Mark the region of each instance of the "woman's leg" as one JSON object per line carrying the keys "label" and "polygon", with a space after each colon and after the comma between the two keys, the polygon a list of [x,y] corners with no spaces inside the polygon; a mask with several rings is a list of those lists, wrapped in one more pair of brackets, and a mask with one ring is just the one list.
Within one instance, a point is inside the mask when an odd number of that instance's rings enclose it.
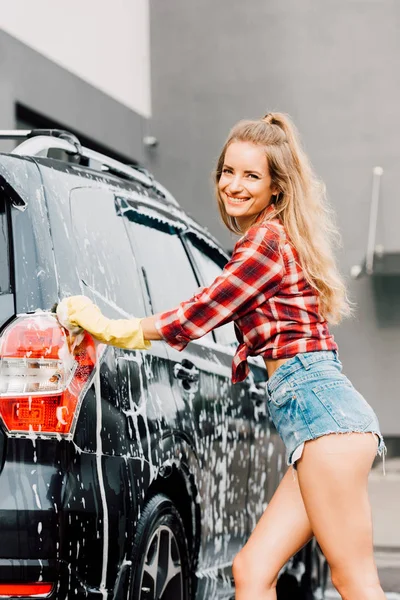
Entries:
{"label": "woman's leg", "polygon": [[300,491],[297,477],[292,468],[289,468],[246,544],[235,558],[233,565],[233,573],[235,581],[236,600],[276,600],[276,594],[275,589],[278,573],[290,557],[303,547],[312,536],[312,532]]}
{"label": "woman's leg", "polygon": [[380,585],[373,555],[372,520],[367,487],[368,474],[376,453],[377,443],[375,435],[362,433],[326,435],[306,443],[303,454],[297,463],[298,479],[303,500],[312,529],[330,565],[333,583],[344,600],[384,600],[385,596]]}

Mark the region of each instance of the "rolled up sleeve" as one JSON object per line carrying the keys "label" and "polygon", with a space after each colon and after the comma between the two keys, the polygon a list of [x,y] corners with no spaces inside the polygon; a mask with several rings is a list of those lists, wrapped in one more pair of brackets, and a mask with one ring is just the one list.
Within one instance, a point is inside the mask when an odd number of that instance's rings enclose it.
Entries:
{"label": "rolled up sleeve", "polygon": [[169,345],[180,351],[192,340],[200,338],[213,329],[239,318],[256,308],[276,293],[281,285],[285,269],[280,247],[280,231],[270,223],[251,227],[245,235],[236,244],[231,258],[221,273],[212,284],[188,300],[182,302],[175,308],[160,314],[155,326],[162,337]]}

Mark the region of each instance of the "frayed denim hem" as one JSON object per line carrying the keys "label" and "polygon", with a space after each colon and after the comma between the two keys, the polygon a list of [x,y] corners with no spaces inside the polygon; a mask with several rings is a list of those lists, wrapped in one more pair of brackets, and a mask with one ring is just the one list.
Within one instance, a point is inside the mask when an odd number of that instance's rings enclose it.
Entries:
{"label": "frayed denim hem", "polygon": [[377,445],[377,450],[376,454],[382,457],[383,473],[386,476],[385,465],[385,459],[387,452],[387,448],[382,435],[379,431],[371,429],[369,430],[362,430],[350,429],[352,430],[326,431],[321,433],[316,436],[311,436],[305,439],[292,451],[290,453],[287,459],[287,466],[292,466],[297,471],[296,461],[301,458],[303,451],[305,442],[313,440],[326,435],[339,434],[364,433],[370,433],[377,436],[378,440]]}

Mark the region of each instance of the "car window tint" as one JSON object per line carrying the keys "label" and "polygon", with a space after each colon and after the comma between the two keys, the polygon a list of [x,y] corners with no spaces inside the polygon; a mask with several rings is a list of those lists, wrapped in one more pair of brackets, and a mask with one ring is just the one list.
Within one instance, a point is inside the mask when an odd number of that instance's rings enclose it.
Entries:
{"label": "car window tint", "polygon": [[4,198],[0,198],[0,327],[14,314],[14,297],[11,292],[10,269],[11,271],[10,263],[7,216],[6,207]]}
{"label": "car window tint", "polygon": [[70,200],[74,232],[75,236],[80,277],[94,294],[107,315],[116,316],[112,313],[113,309],[122,310],[128,315],[141,316],[145,313],[142,290],[136,264],[129,239],[126,233],[122,217],[118,215],[114,196],[111,192],[101,189],[77,188],[71,191]]}
{"label": "car window tint", "polygon": [[10,270],[9,249],[8,238],[7,219],[5,202],[4,198],[0,198],[0,294],[6,294],[10,293]]}
{"label": "car window tint", "polygon": [[[125,212],[127,229],[135,248],[139,262],[144,267],[153,313],[161,312],[174,308],[181,302],[190,298],[199,291],[199,284],[194,273],[185,249],[176,229],[167,222],[151,217],[148,211],[145,217],[138,211],[133,210]],[[201,338],[214,341],[212,332]]]}
{"label": "car window tint", "polygon": [[[208,286],[221,274],[224,265],[227,261],[222,255],[202,240],[196,239],[194,234],[185,238],[189,246],[190,252],[199,271],[204,286]],[[235,334],[233,321],[215,329],[214,331],[217,342],[226,345],[232,345],[236,346],[238,342]]]}

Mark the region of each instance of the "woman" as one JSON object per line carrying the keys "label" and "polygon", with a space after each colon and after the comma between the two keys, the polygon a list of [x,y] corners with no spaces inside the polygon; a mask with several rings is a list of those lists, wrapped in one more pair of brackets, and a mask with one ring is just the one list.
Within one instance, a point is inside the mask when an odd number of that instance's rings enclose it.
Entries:
{"label": "woman", "polygon": [[[333,583],[344,600],[377,600],[385,597],[380,585],[373,556],[371,512],[367,492],[367,477],[376,454],[386,451],[377,418],[372,409],[342,373],[336,344],[327,327],[350,313],[346,292],[333,258],[332,243],[336,233],[325,205],[323,186],[316,180],[308,160],[299,144],[295,127],[287,116],[279,113],[270,113],[260,120],[239,122],[232,130],[219,158],[215,177],[219,210],[223,221],[230,230],[242,236],[235,245],[232,257],[222,273],[210,286],[172,310],[142,319],[112,321],[104,318],[90,300],[81,296],[68,298],[59,305],[58,313],[62,322],[87,329],[102,341],[127,348],[148,348],[151,340],[162,339],[180,350],[190,341],[233,319],[243,336],[233,360],[232,377],[234,384],[248,375],[247,355],[263,355],[268,373],[267,395],[271,416],[287,448],[287,463],[296,469],[297,475],[289,468],[249,540],[235,558],[233,566],[237,600],[271,600],[276,598],[275,586],[280,568],[315,535],[330,565]],[[266,556],[269,560],[259,561],[259,556]]]}

